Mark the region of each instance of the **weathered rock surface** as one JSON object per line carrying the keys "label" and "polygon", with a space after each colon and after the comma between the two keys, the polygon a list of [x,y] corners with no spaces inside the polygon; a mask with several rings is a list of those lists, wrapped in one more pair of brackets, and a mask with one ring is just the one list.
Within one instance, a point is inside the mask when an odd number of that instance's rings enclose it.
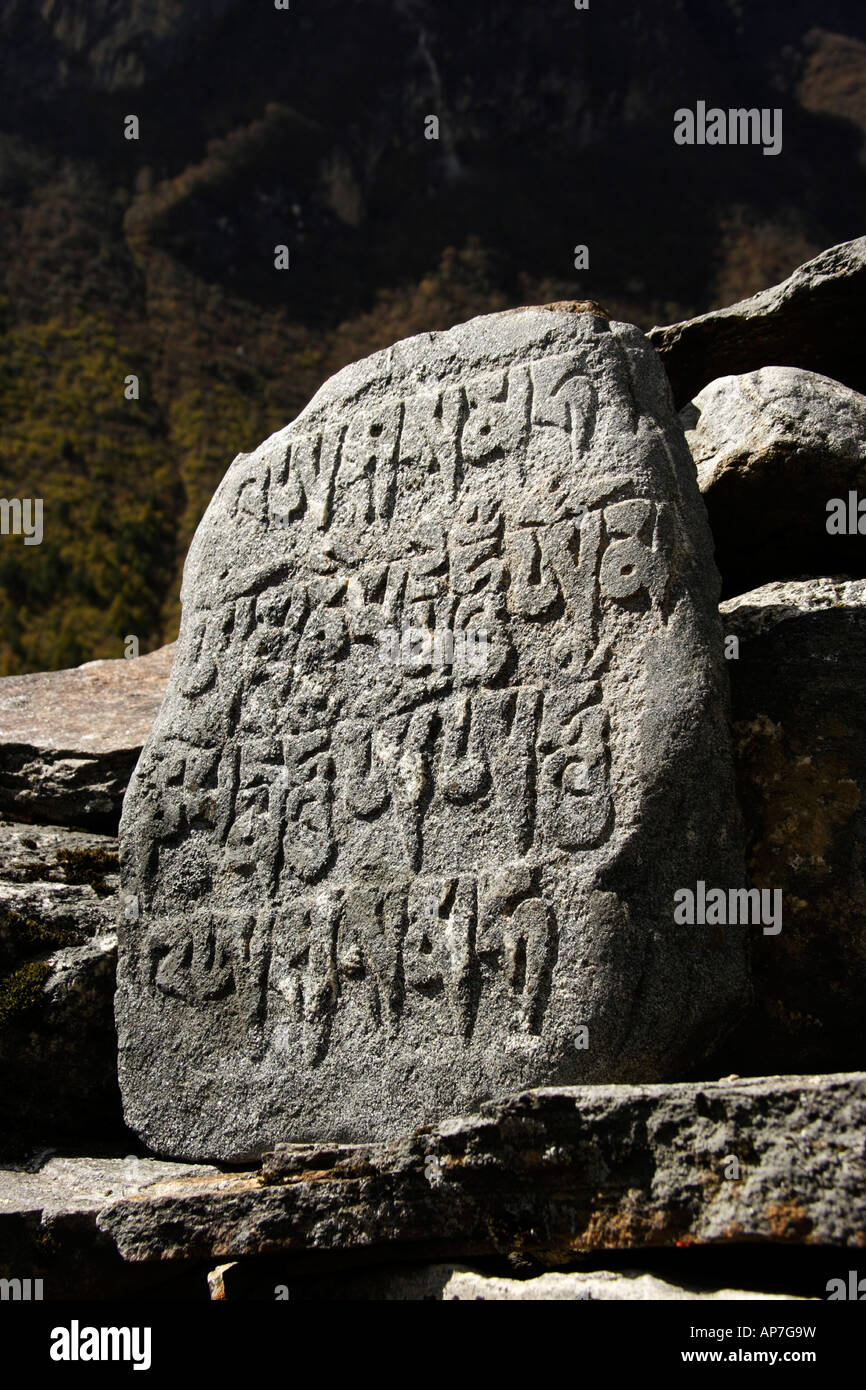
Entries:
{"label": "weathered rock surface", "polygon": [[[857,1075],[723,1081],[704,1085],[578,1088],[532,1092],[391,1144],[352,1146],[289,1145],[267,1159],[263,1169],[241,1173],[134,1156],[38,1157],[31,1166],[0,1170],[0,1277],[45,1278],[45,1298],[117,1296],[164,1285],[186,1297],[244,1299],[306,1299],[485,1297],[684,1297],[771,1293],[824,1297],[827,1279],[839,1273],[840,1247],[863,1245],[863,1134],[866,1076]],[[536,1280],[546,1270],[567,1271],[567,1279]]]}
{"label": "weathered rock surface", "polygon": [[0,1170],[0,1219],[31,1213],[37,1215],[44,1226],[53,1219],[78,1213],[96,1214],[118,1198],[140,1195],[155,1183],[181,1178],[216,1176],[219,1170],[203,1165],[179,1164],[133,1154],[122,1156],[91,1156],[50,1155],[34,1168],[19,1167]]}
{"label": "weathered rock surface", "polygon": [[80,944],[84,939],[114,930],[119,874],[116,838],[85,832],[78,832],[62,827],[33,825],[0,819],[0,970],[51,946]]}
{"label": "weathered rock surface", "polygon": [[[754,1011],[712,1061],[725,1070],[845,1069],[860,1065],[866,1052],[861,1006],[866,988],[866,887],[863,882],[866,715],[860,680],[866,582],[826,579],[768,585],[722,604],[724,630],[740,637],[741,660],[732,663],[738,767],[747,819],[751,883],[784,892],[784,924],[781,936],[755,939],[756,1002]],[[115,1041],[110,1001],[113,994],[117,879],[114,841],[61,828],[0,823],[0,1052],[5,1068],[0,1097],[5,1152],[21,1152],[23,1133],[55,1141],[114,1132],[119,1124]],[[795,620],[789,637],[780,629]]]}
{"label": "weathered rock surface", "polygon": [[94,661],[69,670],[0,678],[0,811],[22,820],[88,828],[109,833],[116,832],[126,786],[164,694],[174,652],[174,644],[139,658]]}
{"label": "weathered rock surface", "polygon": [[795,368],[769,367],[744,375],[724,377],[709,383],[681,413],[708,513],[725,595],[741,594],[768,581],[809,574],[846,573],[856,575],[866,573],[866,536],[828,534],[827,502],[834,497],[848,502],[849,489],[866,496],[866,397],[830,379]]}
{"label": "weathered rock surface", "polygon": [[45,1300],[109,1298],[159,1293],[165,1289],[180,1297],[206,1297],[206,1272],[185,1261],[154,1268],[147,1265],[132,1266],[121,1259],[112,1241],[97,1229],[97,1213],[118,1197],[144,1193],[149,1186],[179,1173],[204,1175],[214,1170],[171,1164],[135,1155],[78,1157],[41,1154],[31,1168],[0,1169],[0,1278],[42,1278]]}
{"label": "weathered rock surface", "polygon": [[739,637],[739,659],[730,663],[738,776],[746,821],[748,880],[758,887],[783,890],[783,926],[778,936],[756,936],[753,945],[756,1010],[722,1049],[719,1064],[738,1070],[840,1069],[862,1066],[866,1057],[866,1028],[863,1005],[866,994],[866,776],[866,580],[825,579],[767,585],[722,606],[724,631]]}
{"label": "weathered rock surface", "polygon": [[583,1251],[757,1241],[860,1247],[866,1242],[866,1166],[862,1138],[866,1109],[866,1074],[854,1074],[637,1087],[599,1086],[539,1090],[482,1107],[481,1114],[456,1119],[392,1144],[343,1146],[285,1145],[266,1157],[260,1173],[169,1180],[149,1188],[144,1197],[119,1200],[104,1208],[96,1221],[127,1260],[191,1259],[232,1260],[255,1256],[365,1251],[424,1259],[465,1260],[482,1256],[531,1257],[547,1267],[562,1267]]}
{"label": "weathered rock surface", "polygon": [[762,1294],[724,1289],[706,1292],[687,1289],[646,1273],[632,1272],[621,1274],[609,1271],[550,1273],[525,1280],[491,1277],[470,1269],[434,1266],[414,1277],[394,1278],[390,1283],[383,1281],[370,1296],[385,1299],[435,1299],[439,1301],[603,1301],[758,1300],[789,1297],[785,1295]]}
{"label": "weathered rock surface", "polygon": [[738,303],[677,324],[652,329],[647,336],[658,351],[670,381],[678,408],[687,404],[706,385],[719,377],[750,372],[765,366],[798,367],[830,377],[862,393],[866,393],[866,362],[860,338],[860,326],[866,310],[866,236],[830,248],[794,271],[786,281]]}
{"label": "weathered rock surface", "polygon": [[658,360],[638,330],[591,314],[539,309],[504,313],[408,340],[338,373],[293,424],[232,464],[198,531],[185,566],[183,624],[167,695],[126,795],[121,838],[125,884],[141,910],[122,930],[117,1011],[125,1115],[153,1150],[176,1156],[246,1161],[281,1139],[382,1138],[537,1083],[665,1078],[704,1053],[733,1021],[748,989],[743,929],[696,932],[673,924],[673,892],[701,878],[723,887],[743,884],[710,537],[693,469]]}
{"label": "weathered rock surface", "polygon": [[[291,1302],[312,1301],[705,1301],[789,1299],[797,1295],[715,1288],[710,1290],[689,1288],[646,1272],[605,1270],[553,1272],[522,1279],[495,1276],[467,1267],[442,1264],[405,1268],[390,1268],[326,1276],[298,1276],[282,1286]],[[207,1275],[212,1301],[275,1297],[274,1274],[267,1279],[241,1262],[218,1267]]]}
{"label": "weathered rock surface", "polygon": [[0,1132],[0,1151],[15,1154],[35,1138],[56,1142],[86,1137],[91,1141],[122,1130],[113,1015],[115,976],[118,873],[116,842],[113,838],[61,828],[0,822]]}

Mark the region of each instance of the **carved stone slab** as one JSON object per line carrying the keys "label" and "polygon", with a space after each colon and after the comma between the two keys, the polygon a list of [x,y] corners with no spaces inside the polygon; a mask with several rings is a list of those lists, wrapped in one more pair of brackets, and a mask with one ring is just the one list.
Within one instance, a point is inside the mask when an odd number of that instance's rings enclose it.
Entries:
{"label": "carved stone slab", "polygon": [[674,891],[690,885],[742,886],[743,872],[725,712],[727,699],[711,542],[688,451],[657,356],[637,329],[588,314],[527,308],[407,340],[337,373],[293,423],[232,464],[194,538],[184,573],[182,627],[167,694],[125,799],[121,838],[126,903],[116,1001],[126,1119],[156,1151],[194,1158],[248,1160],[279,1140],[385,1138],[521,1088],[556,1083],[666,1079],[697,1061],[735,1015],[748,985],[742,932],[673,924]]}

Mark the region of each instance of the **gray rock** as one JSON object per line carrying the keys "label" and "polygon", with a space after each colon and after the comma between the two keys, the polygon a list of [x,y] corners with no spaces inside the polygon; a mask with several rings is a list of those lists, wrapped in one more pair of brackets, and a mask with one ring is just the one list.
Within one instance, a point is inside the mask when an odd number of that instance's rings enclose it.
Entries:
{"label": "gray rock", "polygon": [[117,1009],[125,1116],[153,1150],[178,1157],[247,1161],[278,1140],[385,1138],[530,1084],[664,1078],[701,1056],[733,1021],[748,989],[744,929],[694,930],[673,923],[674,891],[701,879],[723,888],[744,883],[726,716],[727,698],[710,538],[687,449],[658,360],[638,330],[591,314],[527,308],[410,339],[338,373],[295,422],[231,465],[196,535],[185,567],[183,624],[167,695],[125,798],[121,840],[124,883],[140,912],[122,928]]}
{"label": "gray rock", "polygon": [[547,1088],[483,1106],[480,1114],[456,1119],[392,1144],[341,1146],[287,1145],[267,1156],[261,1172],[172,1179],[150,1188],[143,1198],[116,1200],[102,1210],[96,1221],[127,1261],[191,1259],[230,1261],[263,1256],[284,1256],[286,1273],[312,1272],[324,1252],[366,1253],[382,1262],[403,1253],[424,1260],[462,1260],[494,1257],[531,1259],[548,1268],[561,1268],[585,1252],[761,1242],[861,1248],[866,1240],[866,1163],[862,1139],[866,1113],[866,1074],[740,1079],[704,1084]]}
{"label": "gray rock", "polygon": [[778,936],[760,936],[753,942],[756,1006],[715,1060],[719,1066],[740,1071],[832,1070],[862,1066],[866,1057],[862,1003],[866,994],[866,767],[866,580],[823,579],[771,584],[722,605],[724,631],[739,638],[739,659],[730,662],[738,778],[746,823],[748,880],[758,888],[782,890],[783,926]]}
{"label": "gray rock", "polygon": [[724,1301],[779,1299],[788,1296],[723,1289],[703,1292],[684,1288],[647,1273],[599,1271],[588,1273],[551,1273],[525,1280],[489,1277],[468,1269],[452,1271],[441,1291],[441,1300],[478,1301]]}
{"label": "gray rock", "polygon": [[164,694],[174,652],[174,644],[139,658],[94,661],[68,670],[0,678],[0,811],[22,820],[88,828],[108,833],[117,831],[122,800],[131,774]]}
{"label": "gray rock", "polygon": [[205,1166],[172,1163],[136,1154],[117,1156],[83,1156],[46,1154],[32,1167],[0,1169],[0,1220],[34,1214],[45,1225],[55,1218],[76,1213],[95,1215],[115,1200],[125,1197],[140,1196],[151,1186],[174,1179],[215,1176],[219,1170]]}
{"label": "gray rock", "polygon": [[671,383],[677,407],[683,406],[710,382],[726,375],[750,372],[765,366],[799,367],[831,377],[861,393],[866,393],[866,367],[860,335],[866,302],[866,236],[830,248],[795,270],[787,280],[750,298],[681,323],[652,329],[647,336],[659,353]]}
{"label": "gray rock", "polygon": [[684,1288],[646,1273],[634,1272],[550,1273],[531,1279],[523,1280],[489,1277],[467,1269],[450,1272],[441,1292],[441,1301],[723,1301],[788,1299],[789,1295],[758,1293],[727,1289],[700,1291]]}
{"label": "gray rock", "polygon": [[800,580],[772,582],[724,601],[719,607],[725,634],[733,633],[744,643],[771,633],[782,625],[815,613],[849,609],[855,612],[866,602],[866,580],[837,575],[832,577],[811,577]]}
{"label": "gray rock", "polygon": [[39,826],[0,820],[0,973],[29,958],[57,947],[81,944],[88,938],[114,931],[119,874],[116,838],[71,830],[64,827]]}
{"label": "gray rock", "polygon": [[[0,1169],[0,1278],[42,1280],[44,1300],[116,1299],[136,1296],[207,1297],[206,1272],[187,1261],[132,1265],[122,1260],[112,1240],[97,1228],[97,1214],[115,1199],[143,1194],[149,1186],[179,1173],[178,1166],[122,1151],[86,1157],[39,1154],[30,1166]],[[183,1166],[183,1173],[204,1175],[215,1170]]]}
{"label": "gray rock", "polygon": [[113,1022],[118,874],[116,841],[108,837],[58,828],[0,822],[0,1069],[4,1080],[0,1089],[0,1149],[16,1154],[38,1139],[57,1143],[86,1137],[89,1142],[123,1130],[116,1070],[116,1040]]}
{"label": "gray rock", "polygon": [[278,1288],[280,1297],[294,1302],[305,1301],[722,1301],[790,1299],[797,1295],[716,1288],[697,1290],[643,1271],[551,1272],[522,1279],[495,1276],[461,1265],[439,1264],[416,1267],[386,1267],[321,1276],[299,1276],[275,1286],[273,1271],[266,1275],[243,1261],[219,1265],[207,1277],[212,1301],[274,1298]]}
{"label": "gray rock", "polygon": [[681,414],[707,508],[725,595],[742,593],[768,581],[814,573],[862,574],[866,568],[866,540],[863,536],[827,534],[828,500],[841,497],[847,505],[849,489],[866,496],[866,398],[831,379],[795,368],[769,367],[744,375],[719,378],[706,387]]}

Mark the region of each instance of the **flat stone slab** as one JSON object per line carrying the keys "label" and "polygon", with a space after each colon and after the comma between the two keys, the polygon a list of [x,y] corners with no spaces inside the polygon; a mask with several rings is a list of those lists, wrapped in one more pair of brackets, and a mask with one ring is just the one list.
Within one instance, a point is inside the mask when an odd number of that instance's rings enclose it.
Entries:
{"label": "flat stone slab", "polygon": [[174,653],[174,644],[139,658],[95,661],[67,670],[0,678],[0,811],[25,820],[116,832],[122,800],[133,768],[162,701]]}
{"label": "flat stone slab", "polygon": [[784,281],[736,304],[672,325],[654,328],[647,334],[664,363],[678,408],[687,404],[702,388],[717,378],[770,366],[798,367],[830,377],[866,395],[866,366],[859,333],[866,305],[866,236],[829,248],[797,269]]}
{"label": "flat stone slab", "polygon": [[[696,1289],[640,1270],[617,1271],[605,1270],[554,1272],[526,1278],[497,1277],[470,1267],[446,1264],[404,1268],[368,1269],[319,1277],[309,1275],[291,1278],[283,1287],[292,1303],[311,1301],[756,1301],[798,1298],[794,1295],[724,1288]],[[210,1295],[215,1302],[275,1298],[274,1272],[260,1273],[257,1266],[240,1262],[217,1267],[207,1275]]]}
{"label": "flat stone slab", "polygon": [[512,311],[408,340],[338,373],[293,423],[229,468],[194,539],[185,567],[182,628],[167,694],[125,798],[121,838],[124,889],[138,905],[121,930],[117,1007],[124,1114],[152,1150],[171,1156],[246,1162],[280,1140],[386,1138],[531,1084],[664,1079],[696,1063],[735,1018],[747,992],[746,928],[686,928],[674,922],[674,892],[702,880],[724,889],[744,884],[711,541],[687,448],[658,359],[637,328],[555,308]]}
{"label": "flat stone slab", "polygon": [[248,1256],[329,1252],[400,1250],[424,1258],[465,1259],[486,1255],[529,1256],[550,1267],[563,1266],[579,1252],[756,1241],[861,1248],[866,1242],[866,1164],[862,1139],[866,1114],[866,1073],[840,1075],[739,1079],[703,1084],[545,1088],[484,1106],[479,1114],[449,1121],[392,1144],[335,1146],[287,1145],[266,1156],[261,1172],[170,1179],[104,1207],[97,1222],[126,1260],[241,1259]]}
{"label": "flat stone slab", "polygon": [[[725,632],[737,635],[745,644],[774,632],[783,625],[813,614],[835,610],[848,613],[847,624],[852,627],[859,626],[859,611],[866,606],[866,579],[851,579],[843,574],[772,582],[724,601],[719,607]],[[823,661],[829,665],[829,652]]]}
{"label": "flat stone slab", "polygon": [[471,1270],[453,1270],[441,1288],[440,1299],[446,1301],[724,1301],[780,1299],[788,1296],[723,1289],[708,1291],[698,1291],[685,1288],[647,1273],[601,1271],[589,1273],[551,1273],[527,1280],[490,1277]]}
{"label": "flat stone slab", "polygon": [[203,1176],[215,1170],[171,1163],[121,1152],[66,1157],[45,1150],[35,1153],[29,1166],[0,1167],[0,1278],[12,1280],[41,1280],[44,1300],[151,1298],[156,1297],[207,1298],[206,1268],[199,1270],[188,1261],[130,1264],[121,1258],[112,1240],[97,1228],[98,1214],[113,1201],[144,1192],[151,1185],[181,1172]]}
{"label": "flat stone slab", "polygon": [[98,1213],[114,1200],[144,1193],[152,1185],[179,1177],[202,1177],[216,1174],[217,1170],[203,1166],[196,1167],[133,1155],[111,1157],[47,1156],[40,1166],[29,1169],[25,1167],[0,1169],[0,1218],[34,1214],[44,1221],[76,1213]]}

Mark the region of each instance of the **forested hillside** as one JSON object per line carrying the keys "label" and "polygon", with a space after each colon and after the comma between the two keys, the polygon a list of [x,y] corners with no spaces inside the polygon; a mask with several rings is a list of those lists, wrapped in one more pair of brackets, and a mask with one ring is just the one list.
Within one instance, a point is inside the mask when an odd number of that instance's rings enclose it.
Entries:
{"label": "forested hillside", "polygon": [[[0,21],[0,496],[44,498],[44,539],[26,548],[20,536],[0,536],[0,674],[64,666],[123,653],[124,636],[135,633],[144,652],[176,634],[180,570],[194,528],[231,458],[289,421],[336,368],[399,338],[514,304],[566,298],[597,298],[614,314],[648,327],[728,302],[780,278],[819,249],[863,232],[866,14],[856,0],[827,0],[823,7],[687,0],[574,9],[566,3],[444,6],[417,0],[320,0],[279,11],[264,0],[163,1],[116,6],[109,0],[2,0]],[[697,102],[783,108],[785,146],[776,158],[753,148],[695,149],[673,144],[673,110]],[[290,270],[273,267],[278,243],[290,247]],[[577,244],[588,246],[589,270],[573,268]],[[424,139],[429,114],[439,116],[439,140]],[[123,138],[128,115],[139,117],[139,139]],[[124,382],[139,377],[139,399],[126,399]]]}

